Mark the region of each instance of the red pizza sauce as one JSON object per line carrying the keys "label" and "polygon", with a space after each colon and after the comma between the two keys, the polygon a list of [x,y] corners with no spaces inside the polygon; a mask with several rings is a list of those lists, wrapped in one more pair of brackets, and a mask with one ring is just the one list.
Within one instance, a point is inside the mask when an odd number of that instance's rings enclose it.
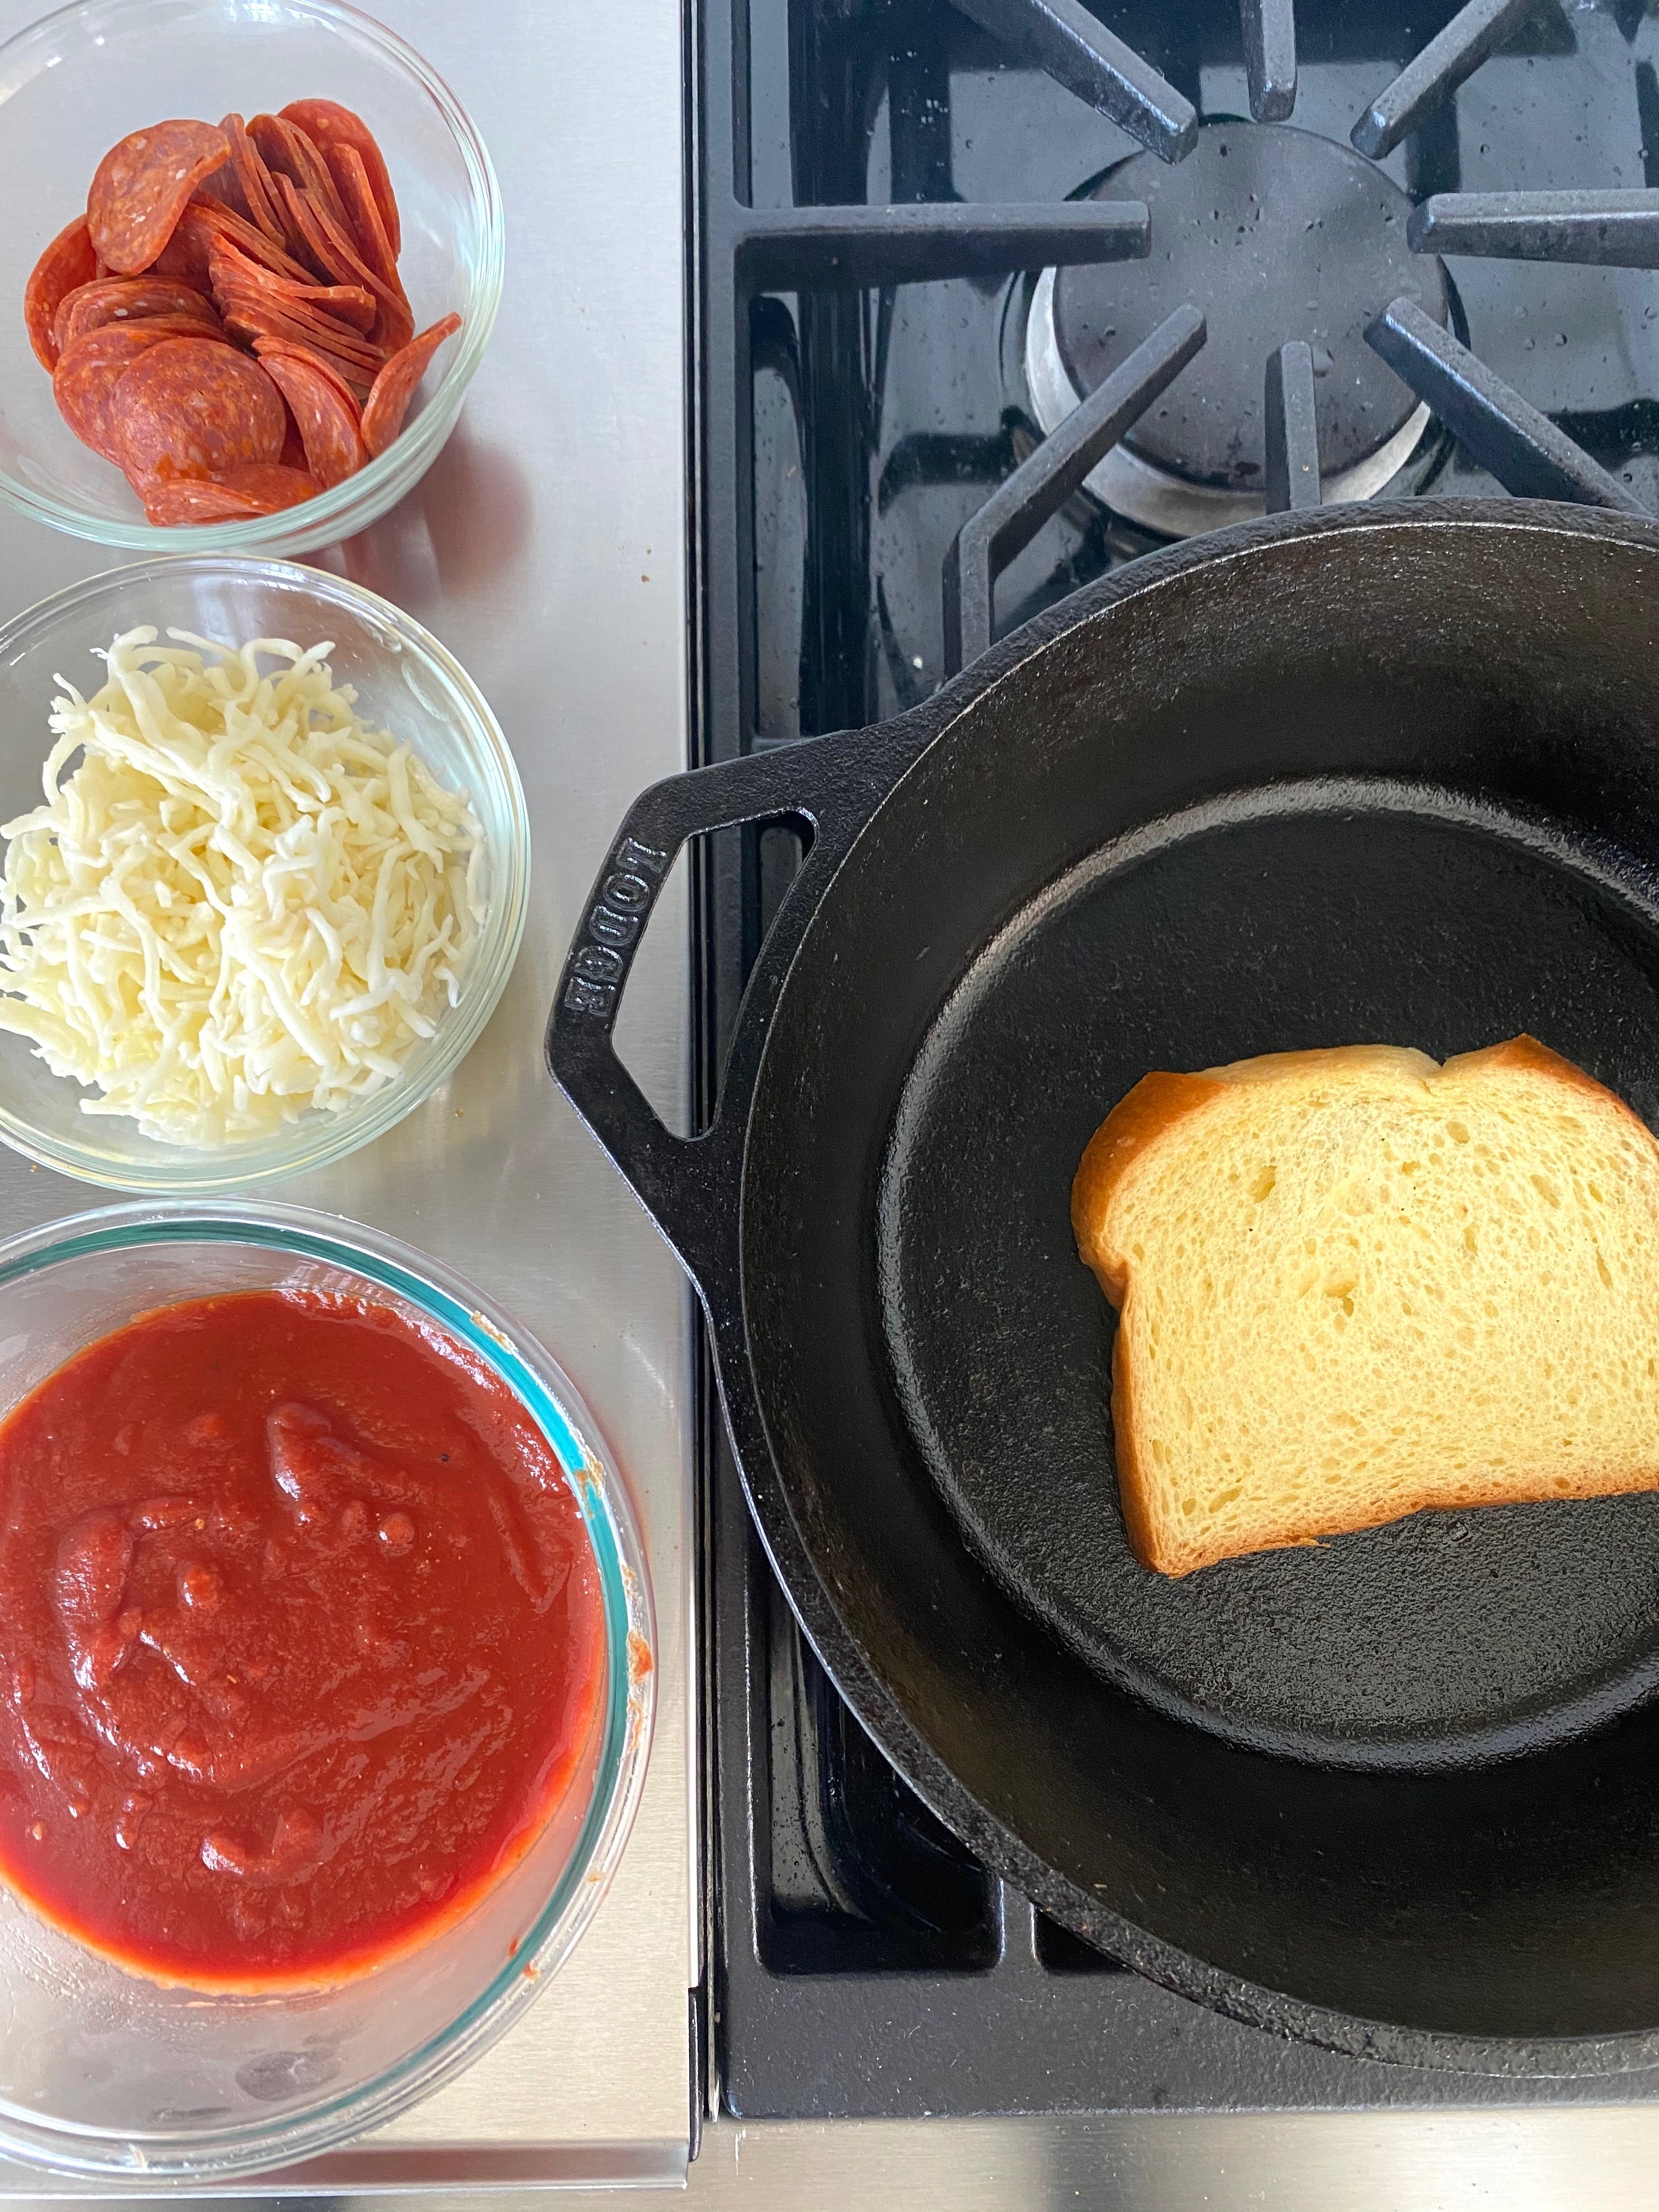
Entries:
{"label": "red pizza sauce", "polygon": [[460,1916],[522,1855],[567,1786],[600,1720],[605,1640],[598,1571],[575,1500],[546,1441],[505,1385],[449,1339],[369,1302],[272,1291],[206,1299],[154,1311],[80,1352],[0,1423],[0,1878],[48,1919],[134,1972],[210,1990],[332,1984],[421,1942]]}

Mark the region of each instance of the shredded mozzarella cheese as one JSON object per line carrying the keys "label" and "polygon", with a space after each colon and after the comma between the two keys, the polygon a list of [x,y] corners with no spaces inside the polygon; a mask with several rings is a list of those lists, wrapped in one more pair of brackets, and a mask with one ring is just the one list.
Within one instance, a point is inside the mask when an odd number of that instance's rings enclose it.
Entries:
{"label": "shredded mozzarella cheese", "polygon": [[458,1000],[485,914],[480,884],[483,836],[466,793],[447,790],[409,747],[358,719],[353,687],[335,684],[325,656],[334,648],[261,639],[235,648],[171,629],[167,647],[146,626],[118,636],[105,655],[109,681],[88,701],[59,676],[42,806],[0,827],[9,844],[0,883],[0,1029],[30,1038],[50,1068],[102,1094],[80,1102],[86,1114],[131,1115],[149,1137],[198,1149],[247,1142],[312,1109],[337,1113],[396,1077],[407,1055]]}

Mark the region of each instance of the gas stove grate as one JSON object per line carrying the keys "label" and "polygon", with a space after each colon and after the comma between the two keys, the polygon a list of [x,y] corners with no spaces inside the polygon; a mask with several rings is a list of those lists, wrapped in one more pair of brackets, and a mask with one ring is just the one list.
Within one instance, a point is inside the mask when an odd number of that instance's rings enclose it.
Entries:
{"label": "gas stove grate", "polygon": [[[1179,309],[1115,372],[1088,393],[963,527],[947,555],[943,574],[946,674],[954,673],[992,643],[996,574],[1073,495],[1206,340],[1204,316],[1194,304]],[[1395,299],[1364,333],[1370,345],[1510,494],[1645,513],[1641,500],[1409,298]],[[1449,252],[1648,269],[1659,267],[1659,190],[1432,196],[1412,217],[1408,241],[1415,252]],[[1361,154],[1380,160],[1423,123],[1537,9],[1540,0],[1472,0],[1383,90],[1353,125],[1351,140]],[[1267,512],[1318,505],[1317,399],[1310,347],[1292,339],[1267,356],[1264,388]],[[1288,118],[1295,107],[1294,18],[1288,0],[1243,0],[1251,112],[1260,119]],[[1178,161],[1193,149],[1197,129],[1150,128],[1149,114],[1167,122],[1172,101],[1148,90],[1146,112],[1125,125],[1162,159]],[[975,0],[975,18],[1012,39],[1026,0]],[[1047,42],[1036,43],[1033,57],[1073,89],[1082,90],[1053,63]]]}
{"label": "gas stove grate", "polygon": [[[925,201],[756,208],[739,178],[704,200],[708,330],[714,344],[709,404],[733,422],[742,462],[744,396],[776,322],[767,309],[776,295],[830,289],[839,294],[1146,257],[1152,240],[1143,202],[1085,200],[1023,206]],[[945,674],[953,672],[992,641],[995,575],[1082,484],[1205,340],[1202,300],[1194,300],[1080,403],[961,529],[944,564]],[[1510,493],[1644,511],[1636,495],[1409,300],[1395,300],[1367,332],[1369,343],[1466,448]],[[1431,195],[1411,220],[1413,251],[1644,269],[1659,267],[1659,189]],[[1183,160],[1196,143],[1199,119],[1194,104],[1075,0],[963,0],[963,12],[1168,163]],[[1359,152],[1378,161],[1431,122],[1462,82],[1553,0],[1470,0],[1370,103],[1349,133]],[[1288,118],[1297,97],[1296,30],[1291,0],[1242,0],[1241,27],[1252,115],[1261,120]],[[1277,453],[1295,435],[1316,436],[1318,407],[1277,347],[1266,363],[1267,439]],[[711,575],[723,615],[744,631],[744,520],[741,503],[730,519],[738,574]],[[1317,469],[1304,459],[1297,471],[1300,500],[1308,504]],[[729,119],[740,172],[745,140],[734,109]]]}

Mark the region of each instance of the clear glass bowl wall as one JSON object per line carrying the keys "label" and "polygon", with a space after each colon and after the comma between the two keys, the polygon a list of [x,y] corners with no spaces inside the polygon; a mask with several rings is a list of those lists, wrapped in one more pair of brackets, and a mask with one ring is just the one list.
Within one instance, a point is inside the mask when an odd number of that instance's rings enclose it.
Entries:
{"label": "clear glass bowl wall", "polygon": [[[111,546],[147,551],[186,549],[299,553],[344,539],[384,514],[418,481],[447,439],[492,330],[501,289],[505,234],[499,188],[482,141],[447,86],[399,38],[338,0],[80,0],[14,35],[0,49],[0,495],[38,520]],[[21,313],[26,282],[42,249],[83,207],[95,167],[113,143],[149,123],[182,115],[212,121],[234,110],[246,116],[304,97],[331,98],[362,113],[381,144],[398,198],[404,237],[400,270],[419,331],[458,309],[465,326],[438,358],[401,435],[384,454],[331,491],[273,516],[175,529],[152,528],[120,472],[76,441],[57,412],[50,378],[31,353]]]}
{"label": "clear glass bowl wall", "polygon": [[180,628],[231,644],[274,635],[306,646],[332,640],[335,681],[356,687],[361,718],[410,743],[445,784],[468,791],[487,840],[483,887],[489,908],[458,1005],[442,1013],[434,1036],[415,1047],[397,1078],[337,1114],[309,1113],[270,1136],[213,1153],[185,1151],[147,1139],[129,1119],[83,1115],[81,1085],[52,1073],[26,1039],[0,1033],[0,1133],[33,1160],[106,1186],[174,1195],[231,1191],[336,1161],[388,1129],[445,1080],[476,1041],[506,984],[521,940],[527,908],[531,853],[527,811],[516,765],[486,701],[441,643],[391,604],[331,574],[278,562],[197,555],[134,565],[75,585],[0,628],[0,822],[42,803],[41,768],[52,741],[46,718],[61,676],[90,696],[105,678],[93,652],[131,627]]}
{"label": "clear glass bowl wall", "polygon": [[125,2191],[187,2178],[207,2183],[314,2155],[396,2114],[469,2062],[512,2021],[565,1957],[596,1909],[623,1848],[642,1778],[652,1719],[651,1612],[642,1550],[628,1497],[574,1389],[546,1352],[467,1283],[391,1238],[294,1209],[126,1206],[82,1215],[0,1244],[0,1413],[80,1347],[155,1305],[215,1292],[297,1284],[368,1296],[440,1324],[509,1383],[549,1437],[581,1504],[601,1573],[606,1627],[606,1694],[568,1796],[533,1847],[468,1917],[410,1956],[334,1990],[267,1996],[210,1996],[153,1984],[83,1949],[0,1892],[0,2152],[64,2172],[118,2180]]}

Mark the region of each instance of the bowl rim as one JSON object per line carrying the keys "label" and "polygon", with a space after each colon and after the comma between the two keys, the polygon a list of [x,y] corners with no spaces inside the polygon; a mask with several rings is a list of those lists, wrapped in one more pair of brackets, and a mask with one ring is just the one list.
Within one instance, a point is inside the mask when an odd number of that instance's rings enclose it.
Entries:
{"label": "bowl rim", "polygon": [[[441,113],[463,161],[480,228],[480,252],[472,268],[459,343],[432,397],[385,452],[341,483],[290,508],[234,522],[156,526],[141,520],[114,520],[21,481],[0,464],[0,497],[40,524],[118,550],[156,554],[186,546],[206,551],[257,551],[268,544],[289,544],[300,532],[320,546],[352,533],[389,507],[416,482],[446,440],[493,331],[503,289],[506,222],[499,183],[483,138],[446,81],[398,33],[347,0],[277,0],[337,31],[352,33],[422,88]],[[0,85],[33,46],[53,41],[77,18],[115,18],[155,0],[70,0],[0,42]],[[225,0],[175,0],[176,6],[221,9]]]}
{"label": "bowl rim", "polygon": [[438,1038],[444,1042],[418,1087],[397,1078],[336,1115],[300,1119],[256,1147],[210,1153],[156,1146],[153,1162],[117,1164],[49,1135],[0,1103],[0,1140],[40,1164],[104,1188],[181,1198],[248,1191],[299,1172],[333,1164],[390,1130],[449,1079],[483,1033],[511,977],[527,922],[532,861],[530,814],[514,756],[486,697],[462,665],[430,631],[396,604],[333,572],[271,556],[233,555],[206,550],[161,556],[98,572],[38,601],[0,626],[0,666],[37,633],[101,599],[117,599],[134,580],[206,572],[283,586],[349,608],[423,657],[466,714],[471,746],[493,776],[511,825],[505,852],[491,852],[490,908],[459,1001],[439,1019]]}
{"label": "bowl rim", "polygon": [[466,1278],[441,1261],[371,1225],[307,1208],[216,1201],[146,1201],[101,1207],[49,1222],[0,1241],[0,1290],[69,1261],[152,1244],[252,1244],[337,1267],[410,1302],[477,1355],[512,1389],[543,1431],[578,1502],[599,1570],[607,1638],[605,1727],[592,1799],[571,1853],[529,1931],[478,1996],[410,2053],[360,2087],[272,2120],[181,2136],[160,2130],[137,2135],[55,2122],[0,2098],[0,2153],[55,2172],[119,2179],[125,2191],[254,2173],[321,2154],[387,2122],[453,2077],[508,2027],[563,1963],[607,1893],[637,1811],[653,1733],[657,1644],[648,1564],[635,1504],[592,1414],[570,1378],[538,1340]]}

